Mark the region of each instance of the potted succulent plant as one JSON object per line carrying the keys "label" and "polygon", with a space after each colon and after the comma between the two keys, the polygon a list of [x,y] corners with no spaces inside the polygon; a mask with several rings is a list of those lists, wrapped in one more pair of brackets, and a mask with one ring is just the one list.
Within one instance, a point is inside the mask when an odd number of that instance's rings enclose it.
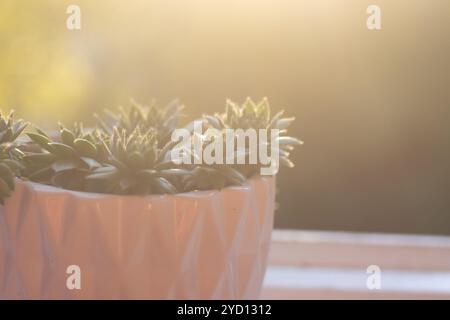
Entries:
{"label": "potted succulent plant", "polygon": [[[60,132],[56,136],[35,128],[23,133],[28,124],[22,120],[14,121],[14,116],[0,117],[0,272],[0,299],[162,299],[242,299],[257,298],[263,280],[273,221],[275,197],[275,177],[259,175],[260,164],[234,164],[176,163],[171,155],[179,142],[173,140],[173,133],[179,126],[182,107],[177,102],[165,108],[147,107],[134,103],[129,107],[97,117],[97,128],[85,129],[79,123],[70,128],[60,125]],[[301,141],[286,135],[286,129],[294,118],[282,118],[281,112],[272,117],[267,100],[256,103],[248,99],[242,106],[229,101],[224,114],[206,115],[201,119],[201,127],[215,129],[216,137],[201,140],[204,145],[212,144],[230,128],[279,129],[275,150],[282,164],[293,166],[288,158],[290,150]],[[78,285],[74,287],[68,284],[73,269],[78,272]],[[244,160],[252,155],[245,149]],[[196,139],[196,133],[190,130],[191,138]]]}

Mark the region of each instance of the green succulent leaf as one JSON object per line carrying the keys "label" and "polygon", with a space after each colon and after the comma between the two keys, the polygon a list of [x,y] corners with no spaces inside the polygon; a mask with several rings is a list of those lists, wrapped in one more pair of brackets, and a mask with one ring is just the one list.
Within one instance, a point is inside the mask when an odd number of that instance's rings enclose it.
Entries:
{"label": "green succulent leaf", "polygon": [[69,170],[76,169],[80,167],[80,165],[78,161],[74,159],[61,159],[52,163],[51,167],[55,173],[59,173],[60,172]]}
{"label": "green succulent leaf", "polygon": [[222,172],[224,175],[235,183],[237,184],[241,184],[245,182],[247,178],[242,174],[238,171],[230,167],[224,166],[222,170]]}
{"label": "green succulent leaf", "polygon": [[84,181],[86,172],[81,170],[75,169],[70,170],[66,170],[58,172],[53,174],[50,180],[52,184],[58,187],[74,190],[83,190]]}
{"label": "green succulent leaf", "polygon": [[13,126],[13,133],[11,139],[12,140],[16,140],[22,133],[28,125],[28,123],[26,122],[21,121],[16,123]]}
{"label": "green succulent leaf", "polygon": [[166,193],[173,194],[177,193],[177,189],[166,179],[162,177],[156,177],[154,181],[153,186],[155,186],[157,190],[161,193]]}
{"label": "green succulent leaf", "polygon": [[51,144],[51,140],[48,137],[41,134],[37,133],[28,132],[27,135],[31,140],[42,148],[51,152],[53,150],[49,145],[50,142]]}
{"label": "green succulent leaf", "polygon": [[75,150],[71,147],[65,144],[56,142],[52,142],[47,144],[51,147],[53,153],[58,156],[61,157],[70,157],[75,155],[76,154]]}
{"label": "green succulent leaf", "polygon": [[[182,176],[186,176],[190,174],[190,171],[185,169],[173,168],[169,169],[165,169],[161,170],[157,173],[161,176],[167,177],[174,176],[178,177]],[[156,172],[158,172],[159,171],[154,170]]]}
{"label": "green succulent leaf", "polygon": [[37,181],[46,183],[49,182],[50,179],[54,172],[53,169],[49,166],[50,167],[46,167],[39,169],[28,175],[28,178],[33,181]]}
{"label": "green succulent leaf", "polygon": [[216,117],[207,115],[204,115],[204,117],[211,126],[219,130],[223,128],[222,124],[221,123]]}
{"label": "green succulent leaf", "polygon": [[[101,116],[96,115],[96,129],[85,130],[82,123],[75,123],[70,129],[61,125],[58,138],[49,135],[37,127],[35,132],[26,133],[31,142],[23,143],[19,138],[29,124],[22,120],[15,121],[12,111],[6,118],[0,114],[0,204],[14,189],[14,177],[22,177],[38,182],[49,184],[68,189],[93,192],[121,194],[169,194],[196,190],[219,189],[232,185],[241,185],[251,176],[259,173],[260,164],[237,164],[237,158],[248,160],[252,156],[248,147],[243,148],[232,154],[226,154],[226,162],[234,165],[176,164],[170,161],[171,151],[180,145],[178,141],[171,141],[171,133],[178,127],[182,114],[183,106],[176,101],[161,109],[153,103],[147,106],[131,101],[130,107],[120,107],[115,111],[107,111]],[[248,97],[242,105],[228,100],[223,114],[205,115],[200,119],[203,128],[213,128],[219,131],[219,137],[223,138],[227,129],[279,129],[277,153],[281,164],[290,167],[294,166],[289,156],[294,147],[303,143],[298,139],[288,136],[288,129],[295,119],[291,117],[283,117],[283,110],[272,116],[268,101],[266,97],[257,103]],[[216,142],[214,138],[208,140],[194,132],[192,123],[186,126],[191,134],[190,143],[200,143],[204,147]],[[192,160],[200,160],[200,154],[190,148],[182,148],[182,152]],[[271,148],[271,140],[260,144],[264,148]]]}
{"label": "green succulent leaf", "polygon": [[73,147],[74,143],[75,137],[74,133],[67,129],[66,128],[62,128],[60,134],[62,143],[69,146]]}
{"label": "green succulent leaf", "polygon": [[91,142],[85,139],[81,138],[78,138],[74,140],[74,146],[76,150],[81,156],[86,157],[95,158],[97,154],[97,149],[95,145]]}
{"label": "green succulent leaf", "polygon": [[280,130],[282,130],[288,128],[290,125],[295,119],[294,117],[289,117],[291,118],[284,118],[277,120],[275,127],[276,128]]}
{"label": "green succulent leaf", "polygon": [[139,175],[140,175],[145,179],[152,179],[157,176],[158,172],[157,170],[151,169],[147,169],[139,171]]}
{"label": "green succulent leaf", "polygon": [[50,140],[49,136],[44,131],[37,127],[35,127],[35,129],[37,132],[39,134],[49,139]]}
{"label": "green succulent leaf", "polygon": [[295,166],[293,162],[286,157],[282,156],[280,158],[280,163],[285,166],[289,168],[293,168]]}
{"label": "green succulent leaf", "polygon": [[109,180],[116,179],[118,176],[119,171],[116,168],[112,167],[104,167],[103,170],[98,170],[100,169],[95,170],[90,174],[86,176],[86,179],[90,179],[95,180],[95,179],[100,180]]}
{"label": "green succulent leaf", "polygon": [[24,155],[22,159],[30,164],[48,164],[55,160],[55,155],[50,153],[30,153],[28,154]]}
{"label": "green succulent leaf", "polygon": [[8,159],[3,159],[2,162],[13,172],[15,172],[23,168],[23,166],[19,161]]}
{"label": "green succulent leaf", "polygon": [[86,165],[89,169],[93,169],[96,168],[101,167],[101,164],[96,160],[92,158],[86,157],[80,157],[80,158]]}
{"label": "green succulent leaf", "polygon": [[268,129],[269,129],[273,128],[279,119],[283,116],[284,112],[284,110],[282,110],[278,112],[270,121],[266,127]]}
{"label": "green succulent leaf", "polygon": [[290,146],[298,145],[302,145],[303,143],[302,141],[298,140],[299,139],[293,137],[289,137],[283,136],[278,138],[278,141],[280,145],[292,145]]}

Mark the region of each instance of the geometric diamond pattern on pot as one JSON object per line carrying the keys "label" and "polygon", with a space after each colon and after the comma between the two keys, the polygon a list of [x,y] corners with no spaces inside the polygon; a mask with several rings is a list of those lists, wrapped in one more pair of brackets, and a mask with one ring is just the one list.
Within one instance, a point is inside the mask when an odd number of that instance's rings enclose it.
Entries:
{"label": "geometric diamond pattern on pot", "polygon": [[[272,228],[275,197],[274,177],[259,177],[250,179],[242,186],[225,188],[221,190],[184,193],[174,195],[125,196],[76,192],[30,182],[17,181],[16,189],[0,211],[0,299],[24,298],[33,299],[253,299],[258,298],[264,275]],[[73,263],[81,268],[81,290],[67,290],[66,285],[66,268]]]}

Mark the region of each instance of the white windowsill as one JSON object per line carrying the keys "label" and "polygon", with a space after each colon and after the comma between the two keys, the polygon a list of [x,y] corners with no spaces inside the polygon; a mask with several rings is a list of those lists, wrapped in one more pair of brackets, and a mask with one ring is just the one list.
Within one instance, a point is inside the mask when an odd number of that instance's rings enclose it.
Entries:
{"label": "white windowsill", "polygon": [[[273,235],[273,240],[269,257],[269,266],[267,271],[261,298],[266,299],[406,299],[450,299],[450,237],[410,235],[369,234],[338,232],[289,231],[276,230]],[[365,286],[369,275],[365,272],[369,265],[378,265],[381,270],[381,289],[370,290]]]}

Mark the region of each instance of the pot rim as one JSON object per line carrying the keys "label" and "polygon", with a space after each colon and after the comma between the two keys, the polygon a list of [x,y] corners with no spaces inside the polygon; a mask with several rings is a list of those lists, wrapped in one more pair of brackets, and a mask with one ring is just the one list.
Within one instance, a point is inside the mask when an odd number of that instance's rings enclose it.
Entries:
{"label": "pot rim", "polygon": [[39,193],[44,193],[65,194],[74,196],[78,198],[101,199],[110,198],[119,199],[117,198],[126,199],[131,199],[135,198],[144,199],[157,199],[173,197],[193,197],[197,198],[208,197],[228,190],[243,191],[250,190],[252,183],[257,183],[263,181],[270,182],[275,176],[266,176],[256,175],[247,179],[243,185],[233,186],[229,186],[222,189],[217,189],[194,191],[172,194],[160,194],[138,195],[121,195],[102,193],[97,193],[82,191],[76,191],[57,187],[18,178],[15,179],[17,185],[22,185],[27,186]]}

